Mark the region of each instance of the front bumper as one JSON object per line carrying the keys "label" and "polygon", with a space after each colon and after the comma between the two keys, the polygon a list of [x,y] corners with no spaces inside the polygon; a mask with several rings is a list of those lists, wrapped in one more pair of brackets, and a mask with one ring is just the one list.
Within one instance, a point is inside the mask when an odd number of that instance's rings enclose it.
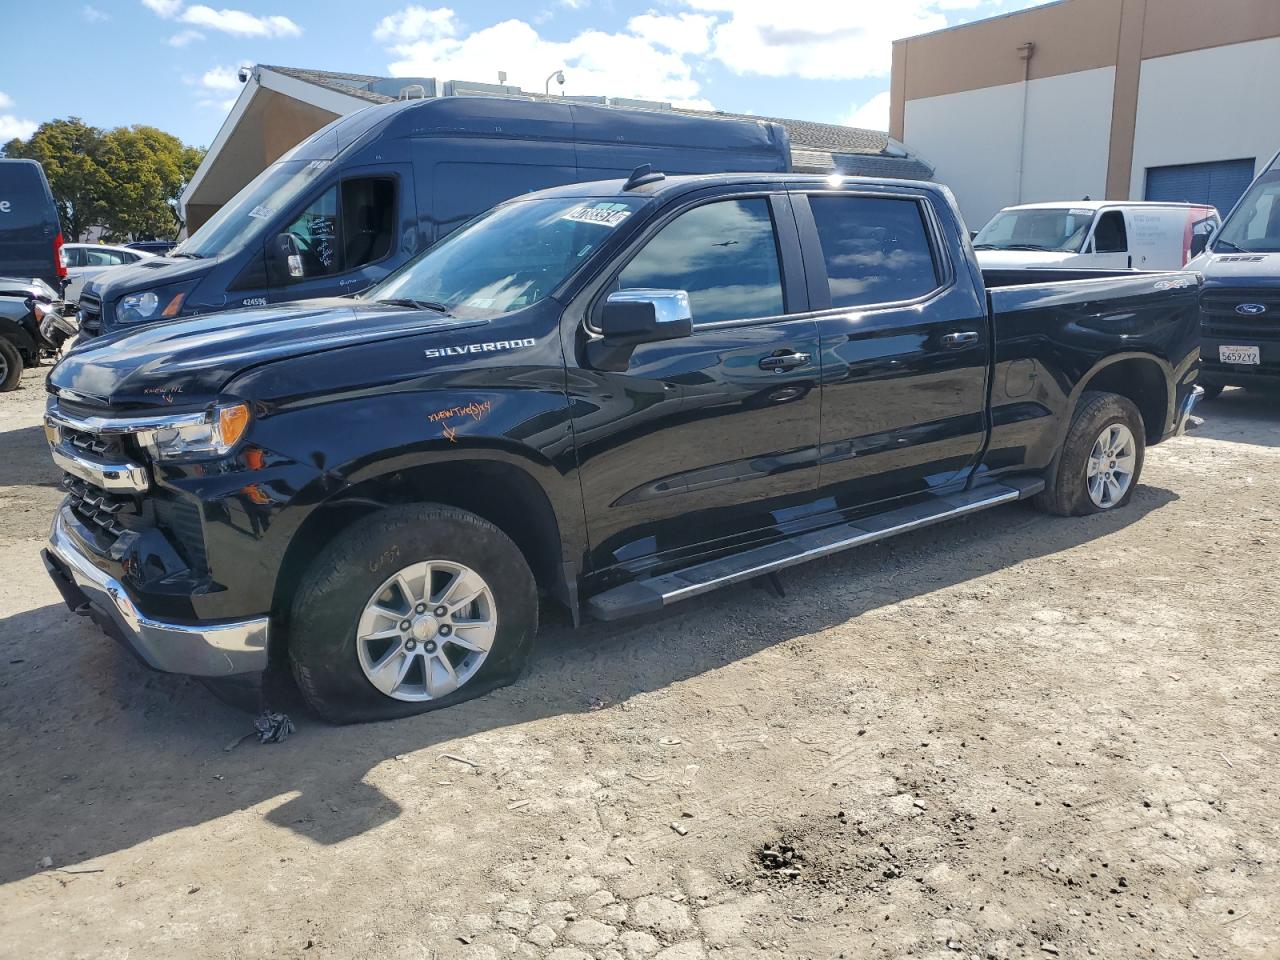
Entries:
{"label": "front bumper", "polygon": [[217,677],[264,671],[267,666],[267,616],[233,622],[181,624],[158,621],[142,614],[127,594],[122,584],[95,565],[68,529],[61,509],[53,522],[48,546],[42,553],[45,566],[71,611],[91,617],[104,631],[127,646],[149,666],[160,671],[204,677]]}

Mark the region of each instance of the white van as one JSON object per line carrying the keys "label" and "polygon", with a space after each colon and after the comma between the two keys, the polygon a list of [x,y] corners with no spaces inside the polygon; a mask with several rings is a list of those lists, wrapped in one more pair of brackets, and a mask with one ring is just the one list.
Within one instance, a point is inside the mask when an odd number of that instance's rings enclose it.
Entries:
{"label": "white van", "polygon": [[1000,211],[973,239],[980,266],[985,269],[1043,268],[1177,270],[1202,251],[1221,224],[1218,212],[1213,206],[1171,203],[1116,201],[1082,201],[1065,203],[1043,203],[1014,206]]}

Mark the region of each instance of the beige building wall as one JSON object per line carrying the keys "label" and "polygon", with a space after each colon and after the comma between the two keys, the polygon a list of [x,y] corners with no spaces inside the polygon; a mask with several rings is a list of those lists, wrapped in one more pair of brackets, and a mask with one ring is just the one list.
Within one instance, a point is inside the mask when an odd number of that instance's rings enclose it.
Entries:
{"label": "beige building wall", "polygon": [[[1061,183],[1058,199],[1071,199],[1085,183],[1091,196],[1118,199],[1142,196],[1147,167],[1253,156],[1264,162],[1280,147],[1280,127],[1269,121],[1275,101],[1272,61],[1259,60],[1251,45],[1280,37],[1280,0],[1064,0],[1036,8],[894,43],[890,133],[937,167],[939,180],[950,182],[968,215],[985,219],[998,193],[983,176],[1006,176],[1011,130],[1026,153],[1022,199],[1046,199],[1041,188]],[[1164,147],[1180,137],[1234,150],[1242,111],[1263,141],[1270,129],[1272,144],[1247,144],[1251,152],[1230,156],[1221,150],[1164,152]],[[1045,81],[1076,77],[1088,100],[1058,118],[1034,110],[1039,91],[1065,91],[1077,85],[1072,79],[1056,85]],[[1227,84],[1206,79],[1202,64],[1215,60],[1210,50],[1220,50],[1215,59],[1229,65],[1241,50],[1239,62],[1263,70],[1252,82],[1243,69],[1228,69],[1234,106],[1220,109]],[[1020,109],[1010,113],[1011,87],[1020,91],[1026,83],[1028,107],[1025,148]],[[1069,124],[1085,123],[1074,139],[1076,158],[1055,156]],[[1103,74],[1111,76],[1109,94],[1083,78]],[[1063,106],[1061,96],[1038,96],[1047,110]],[[1180,96],[1187,96],[1181,116],[1172,107]],[[1098,180],[1098,155],[1105,156],[1105,174]],[[1029,61],[1024,61],[1020,48],[1035,44]],[[973,158],[988,153],[988,164]]]}

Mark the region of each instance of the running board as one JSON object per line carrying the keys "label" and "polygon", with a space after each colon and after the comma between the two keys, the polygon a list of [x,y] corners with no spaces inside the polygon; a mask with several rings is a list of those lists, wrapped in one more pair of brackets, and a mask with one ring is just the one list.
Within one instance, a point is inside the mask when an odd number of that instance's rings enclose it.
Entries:
{"label": "running board", "polygon": [[780,541],[662,575],[621,585],[590,598],[584,606],[595,619],[609,621],[644,613],[654,612],[674,603],[728,585],[770,574],[805,562],[1003,504],[1031,497],[1044,490],[1044,480],[1037,478],[1018,478],[934,498],[925,502],[798,535]]}

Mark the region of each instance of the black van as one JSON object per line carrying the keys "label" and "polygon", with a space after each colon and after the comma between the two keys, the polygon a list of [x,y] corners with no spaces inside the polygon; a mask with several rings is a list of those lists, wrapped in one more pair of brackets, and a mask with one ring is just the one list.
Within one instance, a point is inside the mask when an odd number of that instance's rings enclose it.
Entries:
{"label": "black van", "polygon": [[24,279],[40,279],[55,290],[67,272],[60,253],[63,241],[57,209],[43,169],[36,161],[23,159],[0,159],[0,276]]}
{"label": "black van", "polygon": [[787,131],[776,123],[572,103],[481,97],[444,97],[371,106],[331,122],[261,173],[170,254],[116,269],[87,285],[80,298],[81,338],[119,330],[133,324],[272,302],[355,294],[375,283],[453,229],[497,203],[523,193],[568,183],[624,177],[646,162],[667,173],[785,172],[791,167]]}

